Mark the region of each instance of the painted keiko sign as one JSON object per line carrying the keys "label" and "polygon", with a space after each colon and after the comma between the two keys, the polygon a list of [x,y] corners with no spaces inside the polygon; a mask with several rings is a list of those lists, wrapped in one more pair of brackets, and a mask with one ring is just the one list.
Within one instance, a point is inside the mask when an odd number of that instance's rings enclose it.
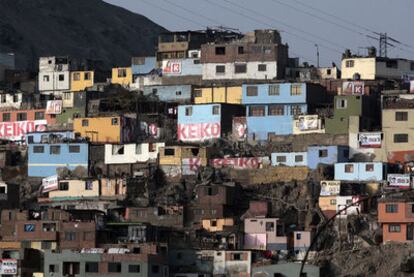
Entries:
{"label": "painted keiko sign", "polygon": [[178,133],[178,140],[181,141],[191,142],[200,141],[205,141],[217,138],[220,138],[221,134],[221,126],[219,122],[214,123],[206,123],[184,124],[179,124],[177,129]]}
{"label": "painted keiko sign", "polygon": [[268,157],[240,157],[236,158],[232,158],[214,159],[210,160],[211,167],[218,168],[228,167],[236,169],[254,169],[259,168],[260,164],[266,159],[268,159]]}
{"label": "painted keiko sign", "polygon": [[25,135],[30,132],[39,131],[46,131],[47,121],[45,120],[36,120],[34,121],[24,121],[8,122],[4,122],[0,123],[0,139],[5,139],[15,141],[19,141],[24,140]]}

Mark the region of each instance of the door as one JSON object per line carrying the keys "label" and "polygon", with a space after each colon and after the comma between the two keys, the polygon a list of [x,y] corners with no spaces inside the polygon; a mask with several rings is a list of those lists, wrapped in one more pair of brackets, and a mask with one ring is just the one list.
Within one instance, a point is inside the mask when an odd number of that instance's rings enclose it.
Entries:
{"label": "door", "polygon": [[407,232],[406,239],[409,240],[413,240],[413,223],[408,223],[407,226]]}

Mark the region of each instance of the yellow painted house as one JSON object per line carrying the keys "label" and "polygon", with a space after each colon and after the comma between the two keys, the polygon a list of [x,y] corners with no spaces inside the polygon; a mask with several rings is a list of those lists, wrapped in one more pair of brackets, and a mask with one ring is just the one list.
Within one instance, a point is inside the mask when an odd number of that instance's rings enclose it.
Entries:
{"label": "yellow painted house", "polygon": [[195,90],[194,95],[194,100],[195,104],[217,103],[238,104],[242,103],[242,86],[234,86],[230,87],[224,86],[222,87],[207,87]]}
{"label": "yellow painted house", "polygon": [[112,76],[111,83],[114,84],[118,84],[124,86],[129,86],[132,82],[132,71],[131,67],[119,67],[117,68],[112,68]]}
{"label": "yellow painted house", "polygon": [[78,91],[82,91],[89,87],[92,87],[94,84],[94,71],[75,71],[70,73],[70,85],[71,91],[75,92]]}
{"label": "yellow painted house", "polygon": [[227,226],[232,226],[234,225],[234,221],[233,218],[220,218],[218,219],[206,219],[202,220],[202,223],[203,229],[207,230],[209,232],[217,232],[224,231],[224,228]]}
{"label": "yellow painted house", "polygon": [[170,165],[181,166],[183,162],[183,159],[200,159],[200,166],[206,166],[208,161],[207,160],[207,149],[204,147],[182,146],[168,146],[159,148],[159,165]]}
{"label": "yellow painted house", "polygon": [[75,133],[79,133],[81,137],[89,138],[91,142],[108,143],[121,143],[122,126],[121,125],[121,116],[113,116],[111,117],[105,117],[83,118],[75,118],[73,121],[73,128]]}

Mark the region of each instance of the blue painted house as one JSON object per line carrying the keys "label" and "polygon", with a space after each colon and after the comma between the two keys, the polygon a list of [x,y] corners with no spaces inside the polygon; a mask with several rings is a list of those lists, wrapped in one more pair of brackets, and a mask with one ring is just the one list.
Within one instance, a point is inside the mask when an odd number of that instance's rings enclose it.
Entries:
{"label": "blue painted house", "polygon": [[271,160],[272,166],[277,166],[282,165],[294,167],[295,166],[307,166],[307,152],[278,152],[276,153],[272,153],[271,156]]}
{"label": "blue painted house", "polygon": [[156,68],[156,57],[133,57],[132,60],[131,70],[133,75],[142,75],[149,74],[150,72]]}
{"label": "blue painted house", "polygon": [[57,168],[65,167],[72,171],[78,166],[86,168],[85,169],[88,173],[89,153],[89,148],[88,143],[81,143],[72,142],[68,143],[56,143],[52,144],[44,143],[32,143],[28,144],[28,177],[45,177],[55,175]]}
{"label": "blue painted house", "polygon": [[348,161],[349,157],[349,146],[333,145],[331,146],[309,146],[307,153],[307,160],[308,164],[306,165],[311,169],[316,169],[318,166],[318,164],[333,165],[340,162],[344,162]]}
{"label": "blue painted house", "polygon": [[192,93],[193,87],[190,85],[157,85],[153,86],[145,86],[143,92],[144,95],[148,96],[153,95],[158,97],[160,101],[167,102],[190,103],[192,98]]}
{"label": "blue painted house", "polygon": [[242,102],[246,107],[247,126],[248,138],[252,140],[267,140],[270,135],[288,135],[293,134],[293,121],[296,116],[314,112],[316,106],[326,102],[327,98],[326,90],[322,86],[313,84],[303,83],[271,83],[267,84],[244,84],[242,87]]}
{"label": "blue painted house", "polygon": [[335,171],[334,175],[336,180],[345,181],[356,181],[360,182],[373,181],[380,181],[384,180],[385,168],[384,164],[380,162],[361,162],[359,163],[339,163],[335,164]]}
{"label": "blue painted house", "polygon": [[177,133],[179,141],[188,142],[201,142],[221,138],[232,131],[232,117],[244,116],[244,109],[241,105],[219,104],[202,104],[198,105],[178,105],[178,120]]}

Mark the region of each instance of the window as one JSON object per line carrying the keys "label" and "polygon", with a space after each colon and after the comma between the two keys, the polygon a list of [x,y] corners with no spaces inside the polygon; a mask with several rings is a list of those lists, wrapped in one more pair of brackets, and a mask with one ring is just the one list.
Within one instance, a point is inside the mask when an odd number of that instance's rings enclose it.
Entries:
{"label": "window", "polygon": [[386,67],[389,68],[398,68],[398,61],[396,60],[389,60],[387,61],[386,62]]}
{"label": "window", "polygon": [[59,155],[60,153],[60,146],[56,145],[51,145],[50,148],[50,154],[53,155]]}
{"label": "window", "polygon": [[152,273],[156,274],[159,273],[159,266],[157,265],[152,265],[151,269]]}
{"label": "window", "polygon": [[140,271],[140,265],[129,265],[128,268],[128,272],[131,273],[139,273]]}
{"label": "window", "polygon": [[280,95],[280,86],[278,85],[269,85],[269,89],[268,94],[270,96]]}
{"label": "window", "polygon": [[407,143],[408,141],[408,134],[394,134],[394,143]]}
{"label": "window", "polygon": [[296,233],[296,240],[301,240],[301,233]]}
{"label": "window", "polygon": [[211,222],[211,226],[214,227],[218,226],[217,225],[217,221],[216,220],[212,220]]}
{"label": "window", "polygon": [[414,62],[411,62],[410,65],[410,70],[413,71],[414,71]]}
{"label": "window", "polygon": [[345,164],[345,172],[348,173],[353,173],[354,171],[354,165],[352,164]]}
{"label": "window", "polygon": [[386,204],[385,207],[386,213],[398,213],[398,205],[396,204]]}
{"label": "window", "polygon": [[324,157],[328,157],[328,150],[326,149],[323,149],[319,150],[319,157],[324,158]]}
{"label": "window", "polygon": [[239,253],[234,253],[233,256],[233,260],[236,261],[240,261],[241,259],[241,254]]}
{"label": "window", "polygon": [[108,264],[108,272],[115,273],[121,273],[121,268],[122,270],[121,263],[117,263],[111,262],[109,263]]}
{"label": "window", "polygon": [[33,149],[33,153],[44,153],[44,146],[34,146]]}
{"label": "window", "polygon": [[45,116],[44,112],[35,112],[35,120],[41,120],[45,118]]}
{"label": "window", "polygon": [[193,93],[193,97],[202,97],[202,91],[198,89],[199,90],[195,90]]}
{"label": "window", "polygon": [[2,117],[2,121],[5,122],[10,122],[11,118],[11,114],[9,113],[3,113]]}
{"label": "window", "polygon": [[258,87],[256,86],[247,86],[246,89],[246,95],[249,96],[257,96],[258,94]]}
{"label": "window", "polygon": [[414,213],[414,204],[411,204],[411,213]]}
{"label": "window", "polygon": [[295,162],[303,162],[303,155],[295,155]]}
{"label": "window", "polygon": [[93,182],[91,181],[86,181],[85,184],[85,190],[93,190]]}
{"label": "window", "polygon": [[69,241],[73,241],[76,240],[76,233],[74,232],[64,232],[65,240]]}
{"label": "window", "polygon": [[273,232],[274,230],[274,222],[266,222],[265,227],[266,232]]}
{"label": "window", "polygon": [[286,162],[286,156],[277,156],[276,158],[277,162],[280,162],[278,163],[282,162]]}
{"label": "window", "polygon": [[0,98],[0,102],[2,103],[6,103],[6,95],[2,94]]}
{"label": "window", "polygon": [[366,164],[365,167],[365,171],[368,172],[373,172],[374,170],[374,164]]}
{"label": "window", "polygon": [[118,74],[118,78],[125,78],[127,75],[127,70],[124,68],[120,68],[122,69],[118,69],[117,76]]}
{"label": "window", "polygon": [[90,273],[98,273],[99,271],[99,263],[97,262],[86,262],[85,265],[85,272]]}
{"label": "window", "polygon": [[244,54],[244,47],[243,46],[239,46],[238,49],[238,54]]}
{"label": "window", "polygon": [[27,119],[27,113],[18,113],[17,116],[17,121],[26,121]]}
{"label": "window", "polygon": [[142,149],[141,144],[136,144],[136,149],[135,153],[138,155],[142,154]]}
{"label": "window", "polygon": [[14,94],[13,97],[13,102],[15,103],[19,101],[19,98],[17,94]]}
{"label": "window", "polygon": [[296,116],[294,115],[299,115],[303,112],[301,110],[301,106],[299,105],[292,105],[291,108],[291,115]]}
{"label": "window", "polygon": [[258,70],[259,72],[263,72],[267,71],[267,65],[265,64],[258,64]]}
{"label": "window", "polygon": [[80,73],[78,72],[74,73],[73,74],[73,81],[80,81]]}
{"label": "window", "polygon": [[80,146],[78,145],[70,145],[69,148],[69,153],[80,153]]}
{"label": "window", "polygon": [[178,96],[182,95],[182,92],[180,91],[176,91],[176,96]]}
{"label": "window", "polygon": [[5,186],[1,186],[0,189],[0,194],[6,194],[6,187]]}
{"label": "window", "polygon": [[217,65],[216,68],[216,74],[224,74],[225,72],[225,66],[223,65]]}
{"label": "window", "polygon": [[71,92],[64,92],[63,95],[63,99],[66,100],[71,100],[71,96],[72,96]]}
{"label": "window", "polygon": [[192,107],[186,107],[185,110],[185,115],[187,116],[191,116],[192,114]]}
{"label": "window", "polygon": [[53,264],[50,264],[49,267],[49,273],[52,273],[57,272],[57,265]]}
{"label": "window", "polygon": [[350,68],[354,67],[354,60],[347,60],[345,63],[345,67]]}
{"label": "window", "polygon": [[346,109],[347,107],[347,100],[345,99],[337,99],[336,104],[336,108],[339,109]]}
{"label": "window", "polygon": [[397,233],[401,232],[401,228],[400,224],[389,224],[388,228],[389,226],[388,230],[391,234],[391,232],[395,232]]}
{"label": "window", "polygon": [[89,121],[87,119],[83,119],[82,122],[82,127],[85,127],[89,126]]}
{"label": "window", "polygon": [[213,105],[212,114],[214,115],[218,115],[220,112],[220,106],[216,105],[214,107]]}
{"label": "window", "polygon": [[336,203],[336,199],[331,199],[330,201],[330,205],[336,205],[337,201]]}
{"label": "window", "polygon": [[302,85],[300,84],[292,84],[291,87],[291,94],[292,96],[296,96],[301,95],[302,91]]}
{"label": "window", "polygon": [[326,73],[327,75],[331,75],[331,69],[327,69]]}
{"label": "window", "polygon": [[216,47],[215,50],[215,54],[218,55],[224,55],[226,54],[226,50],[225,47]]}
{"label": "window", "polygon": [[45,82],[49,82],[50,78],[49,75],[44,75],[43,78],[44,83]]}
{"label": "window", "polygon": [[284,115],[284,106],[282,105],[269,105],[268,108],[268,115],[271,116],[277,116]]}
{"label": "window", "polygon": [[65,79],[65,78],[64,74],[59,74],[58,79],[59,77],[59,81],[64,81]]}
{"label": "window", "polygon": [[156,144],[154,143],[149,143],[149,152],[156,152]]}
{"label": "window", "polygon": [[112,155],[124,155],[124,146],[122,145],[112,145]]}
{"label": "window", "polygon": [[395,115],[395,121],[407,121],[408,119],[408,112],[396,112]]}
{"label": "window", "polygon": [[114,125],[118,125],[119,123],[119,119],[117,118],[112,118],[111,120],[111,124]]}
{"label": "window", "polygon": [[249,109],[249,116],[254,117],[258,117],[265,116],[265,106],[250,106]]}
{"label": "window", "polygon": [[84,80],[91,80],[91,73],[89,72],[85,72],[84,75]]}
{"label": "window", "polygon": [[32,135],[29,135],[28,137],[27,135],[28,143],[33,143],[34,141],[34,137]]}
{"label": "window", "polygon": [[35,230],[35,224],[24,224],[24,232],[34,232]]}
{"label": "window", "polygon": [[242,73],[246,73],[247,71],[247,65],[245,64],[235,64],[235,73],[237,74]]}
{"label": "window", "polygon": [[69,182],[60,182],[59,185],[59,190],[62,191],[68,191],[69,189]]}

